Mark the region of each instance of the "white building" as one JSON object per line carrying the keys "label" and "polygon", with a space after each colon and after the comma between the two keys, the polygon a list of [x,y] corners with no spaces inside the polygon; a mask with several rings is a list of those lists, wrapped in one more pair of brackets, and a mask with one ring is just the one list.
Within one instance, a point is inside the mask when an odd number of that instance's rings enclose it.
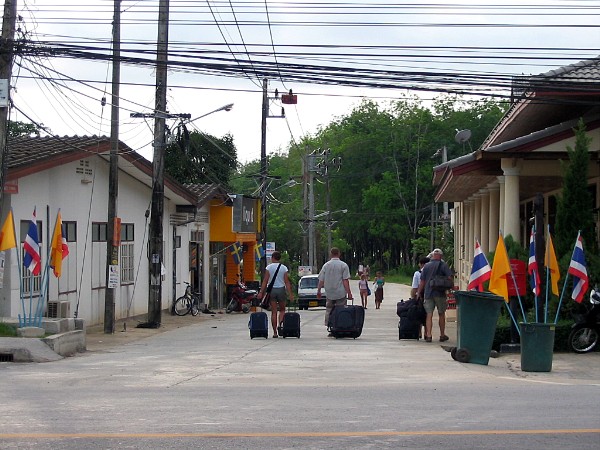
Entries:
{"label": "white building", "polygon": [[[8,139],[6,158],[7,169],[1,216],[3,222],[12,207],[14,217],[17,243],[24,241],[34,208],[36,209],[43,268],[48,258],[49,247],[57,213],[60,208],[70,253],[63,263],[63,275],[58,279],[50,272],[47,298],[58,316],[83,318],[88,325],[103,323],[107,264],[107,218],[110,139],[103,137],[23,137]],[[119,255],[120,284],[115,293],[115,319],[147,314],[149,276],[147,250],[149,217],[152,189],[152,164],[121,142],[119,153],[117,216],[121,219],[121,241]],[[189,281],[202,288],[204,297],[208,299],[209,285],[200,281],[208,279],[208,267],[198,265],[199,273],[190,270],[189,248],[193,247],[201,252],[199,260],[208,260],[209,242],[209,203],[213,198],[227,196],[217,185],[207,185],[201,196],[165,176],[163,273],[162,282],[162,309],[169,309],[173,299],[183,294],[185,287],[182,281]],[[0,317],[16,317],[23,312],[18,279],[22,275],[26,309],[29,304],[29,272],[18,265],[16,249],[6,251],[3,286],[0,290]],[[34,298],[40,295],[41,275],[34,278],[32,293]],[[17,248],[22,252],[22,244]]]}

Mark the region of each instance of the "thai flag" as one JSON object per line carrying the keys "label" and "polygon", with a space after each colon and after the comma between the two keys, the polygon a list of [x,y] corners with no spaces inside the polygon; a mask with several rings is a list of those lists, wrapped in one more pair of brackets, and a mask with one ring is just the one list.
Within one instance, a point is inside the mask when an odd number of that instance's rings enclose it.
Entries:
{"label": "thai flag", "polygon": [[472,290],[477,288],[480,292],[483,291],[483,283],[491,278],[491,268],[487,259],[481,249],[479,242],[476,240],[473,264],[468,286],[468,290]]}
{"label": "thai flag", "polygon": [[529,250],[528,269],[528,273],[530,276],[530,283],[533,293],[536,297],[539,295],[540,279],[538,265],[536,259],[535,250],[535,246],[534,229],[532,226],[530,237]]}
{"label": "thai flag", "polygon": [[577,239],[568,271],[574,278],[573,283],[574,287],[571,295],[572,299],[579,303],[581,303],[589,287],[589,279],[588,277],[582,239],[580,233],[577,238]]}
{"label": "thai flag", "polygon": [[32,275],[39,275],[41,270],[41,262],[37,229],[36,212],[35,208],[34,208],[32,220],[29,225],[28,231],[23,245],[25,253],[23,263],[26,268],[30,271]]}

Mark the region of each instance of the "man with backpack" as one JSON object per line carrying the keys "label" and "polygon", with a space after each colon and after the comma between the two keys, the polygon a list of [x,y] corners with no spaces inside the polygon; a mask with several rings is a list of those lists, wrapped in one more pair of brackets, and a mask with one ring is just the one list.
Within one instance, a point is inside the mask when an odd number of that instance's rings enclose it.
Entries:
{"label": "man with backpack", "polygon": [[453,272],[442,259],[443,253],[441,249],[437,248],[430,254],[430,261],[422,267],[421,277],[417,294],[418,297],[424,296],[424,306],[427,314],[425,328],[425,342],[432,342],[432,320],[434,308],[438,308],[440,335],[439,341],[443,342],[449,339],[445,332],[445,314],[447,307],[446,291],[450,288],[442,286],[445,282],[447,286],[452,286]]}

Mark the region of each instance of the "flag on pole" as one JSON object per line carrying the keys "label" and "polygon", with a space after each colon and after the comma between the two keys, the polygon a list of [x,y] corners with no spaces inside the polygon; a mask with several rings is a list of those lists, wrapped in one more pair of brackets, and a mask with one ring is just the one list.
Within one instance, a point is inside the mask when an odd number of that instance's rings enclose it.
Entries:
{"label": "flag on pole", "polygon": [[256,261],[260,261],[265,255],[265,253],[261,242],[257,241],[255,245],[255,259]]}
{"label": "flag on pole", "polygon": [[572,299],[579,303],[581,303],[589,287],[589,280],[587,272],[582,238],[580,234],[578,234],[569,268],[568,273],[572,275],[574,279],[573,282],[573,291],[571,295]]}
{"label": "flag on pole", "polygon": [[528,273],[530,276],[530,284],[534,295],[539,297],[540,293],[539,291],[540,287],[540,279],[538,265],[536,260],[535,249],[535,243],[534,230],[533,226],[530,235],[529,250],[528,269]]}
{"label": "flag on pole", "polygon": [[489,291],[501,296],[508,302],[509,300],[507,278],[511,273],[511,269],[505,245],[502,234],[500,234],[496,248],[492,267],[489,287]]}
{"label": "flag on pole", "polygon": [[558,296],[559,294],[558,282],[560,278],[560,271],[552,240],[550,233],[548,233],[547,245],[547,249],[545,257],[545,265],[550,272],[551,278],[551,283],[552,291],[554,295]]}
{"label": "flag on pole", "polygon": [[483,290],[483,283],[491,278],[491,269],[488,261],[481,249],[479,242],[476,240],[473,264],[468,286],[468,290],[478,289],[481,293]]}
{"label": "flag on pole", "polygon": [[32,219],[30,222],[27,234],[23,245],[25,253],[24,257],[23,264],[30,271],[32,275],[39,275],[41,268],[41,262],[37,229],[36,212],[35,207],[34,209]]}
{"label": "flag on pole", "polygon": [[50,265],[53,269],[54,274],[57,278],[61,276],[62,272],[62,263],[69,253],[66,236],[62,226],[62,218],[59,210],[57,217],[51,245]]}
{"label": "flag on pole", "polygon": [[14,221],[13,217],[12,210],[10,210],[0,231],[0,251],[11,249],[16,247],[16,238],[14,230]]}
{"label": "flag on pole", "polygon": [[242,245],[240,242],[236,241],[230,246],[230,250],[235,264],[238,265],[240,264],[243,258],[242,251]]}

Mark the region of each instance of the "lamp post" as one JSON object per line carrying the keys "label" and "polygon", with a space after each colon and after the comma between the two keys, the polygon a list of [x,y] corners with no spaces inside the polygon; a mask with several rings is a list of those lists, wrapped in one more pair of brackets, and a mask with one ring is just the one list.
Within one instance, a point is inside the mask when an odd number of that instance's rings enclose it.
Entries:
{"label": "lamp post", "polygon": [[155,118],[155,130],[152,184],[153,188],[151,206],[149,241],[149,287],[148,310],[148,325],[155,328],[159,327],[161,322],[162,298],[163,239],[164,201],[164,152],[166,147],[165,136],[166,128],[164,123],[166,119],[185,119],[191,122],[219,111],[230,111],[234,104],[228,104],[191,120],[191,114],[172,114],[164,112],[166,108],[166,103],[159,108],[157,107],[154,113],[147,114],[139,113],[131,113],[130,116],[135,118],[142,117]]}

